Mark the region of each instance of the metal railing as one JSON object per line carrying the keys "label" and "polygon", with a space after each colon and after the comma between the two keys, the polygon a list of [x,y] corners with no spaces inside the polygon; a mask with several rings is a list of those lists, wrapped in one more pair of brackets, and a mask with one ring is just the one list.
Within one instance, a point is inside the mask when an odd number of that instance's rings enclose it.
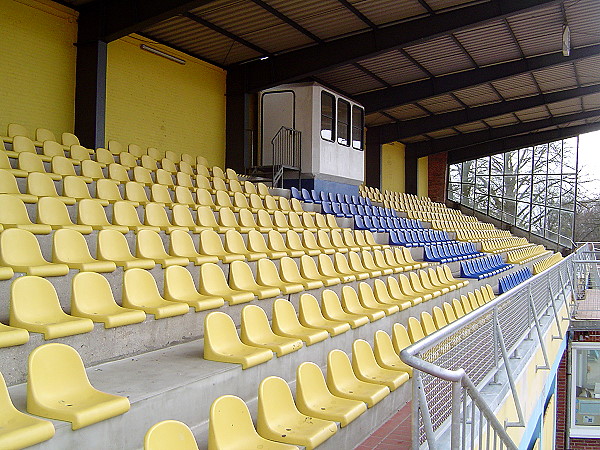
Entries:
{"label": "metal railing", "polygon": [[272,183],[273,186],[282,187],[283,176],[286,169],[297,170],[300,174],[301,166],[301,133],[300,131],[282,126],[271,141],[272,147],[273,178]]}
{"label": "metal railing", "polygon": [[[516,372],[521,369],[514,361],[526,340],[534,339],[544,358],[544,363],[536,370],[549,370],[551,365],[543,335],[553,323],[559,332],[552,339],[563,339],[569,317],[559,317],[559,312],[566,301],[572,307],[574,289],[572,260],[582,253],[581,248],[555,266],[535,276],[503,295],[401,351],[401,359],[414,368],[412,414],[413,449],[428,448],[474,449],[495,448],[518,449],[518,445],[513,442],[506,430],[509,427],[525,427],[525,420],[515,383]],[[492,410],[499,404],[489,404],[490,398],[482,395],[483,388],[501,380],[512,394],[518,418],[517,422],[500,422]]]}

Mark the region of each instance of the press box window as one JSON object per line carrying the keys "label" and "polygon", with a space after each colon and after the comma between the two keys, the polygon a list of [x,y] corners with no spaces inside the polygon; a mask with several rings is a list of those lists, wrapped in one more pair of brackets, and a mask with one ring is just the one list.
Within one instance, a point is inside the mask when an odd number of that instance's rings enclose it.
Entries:
{"label": "press box window", "polygon": [[335,112],[334,106],[335,104],[335,99],[333,95],[323,91],[321,93],[321,138],[328,141],[334,141],[334,134]]}
{"label": "press box window", "polygon": [[359,150],[363,150],[363,141],[364,119],[364,113],[363,109],[353,104],[352,109],[352,148]]}
{"label": "press box window", "polygon": [[571,434],[575,437],[600,437],[600,346],[596,343],[577,343],[572,346],[573,353],[572,364],[573,364],[572,379],[571,402],[572,419],[571,426]]}
{"label": "press box window", "polygon": [[350,105],[347,101],[339,99],[337,111],[338,115],[337,126],[338,131],[337,136],[337,143],[341,145],[348,146],[350,145]]}

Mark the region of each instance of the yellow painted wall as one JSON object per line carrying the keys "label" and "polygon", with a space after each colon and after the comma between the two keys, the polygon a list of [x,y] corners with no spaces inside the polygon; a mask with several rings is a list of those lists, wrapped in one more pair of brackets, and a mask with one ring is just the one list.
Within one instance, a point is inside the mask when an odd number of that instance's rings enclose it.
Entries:
{"label": "yellow painted wall", "polygon": [[555,402],[555,397],[556,396],[552,395],[546,409],[543,420],[542,438],[543,446],[544,450],[550,450],[554,449],[554,437],[556,417]]}
{"label": "yellow painted wall", "polygon": [[[135,143],[144,147],[150,146],[182,153],[199,154],[205,156],[211,165],[223,166],[225,159],[225,93],[226,71],[134,35],[109,43],[108,50],[106,117],[106,140],[116,140],[124,144]],[[186,61],[185,66],[140,49],[142,42]]]}
{"label": "yellow painted wall", "polygon": [[381,189],[399,192],[405,192],[405,145],[398,142],[387,144],[383,144],[381,151]]}
{"label": "yellow painted wall", "polygon": [[428,157],[423,157],[418,159],[417,164],[417,195],[421,197],[428,197]]}
{"label": "yellow painted wall", "polygon": [[5,134],[8,123],[19,123],[27,127],[33,137],[37,127],[51,129],[59,140],[61,132],[72,132],[74,124],[74,103],[76,48],[77,27],[75,11],[50,1],[24,0],[0,0],[0,134]]}

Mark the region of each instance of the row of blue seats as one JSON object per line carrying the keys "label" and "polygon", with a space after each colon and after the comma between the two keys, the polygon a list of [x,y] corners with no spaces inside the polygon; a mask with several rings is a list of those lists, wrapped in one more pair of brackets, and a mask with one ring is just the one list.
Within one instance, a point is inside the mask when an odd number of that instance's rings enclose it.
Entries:
{"label": "row of blue seats", "polygon": [[506,292],[520,284],[533,276],[531,269],[529,267],[525,267],[525,268],[513,273],[499,279],[499,293],[502,294]]}
{"label": "row of blue seats", "polygon": [[323,202],[334,202],[358,205],[367,206],[372,206],[371,200],[369,198],[345,194],[311,190],[310,192],[303,187],[300,192],[297,188],[292,186],[291,189],[291,197],[307,203],[315,203],[319,204]]}
{"label": "row of blue seats", "polygon": [[479,280],[490,277],[509,269],[513,267],[513,264],[504,263],[500,255],[490,255],[490,256],[461,262],[461,277],[466,278],[474,278]]}
{"label": "row of blue seats", "polygon": [[451,241],[446,231],[429,229],[397,229],[395,230],[389,230],[389,241],[390,245],[401,245],[407,247],[419,247],[432,244],[433,243],[438,243]]}
{"label": "row of blue seats", "polygon": [[346,217],[351,218],[356,216],[388,218],[397,218],[397,215],[395,211],[391,209],[374,206],[367,206],[350,204],[335,202],[321,202],[322,211],[326,214],[333,214],[339,217]]}
{"label": "row of blue seats", "polygon": [[424,246],[424,260],[442,263],[446,263],[476,258],[484,255],[484,253],[477,251],[474,244],[469,242],[462,242],[450,241],[437,244],[428,245]]}
{"label": "row of blue seats", "polygon": [[369,230],[373,232],[387,232],[391,233],[401,228],[406,229],[422,229],[422,225],[418,221],[414,221],[410,219],[398,218],[382,218],[366,216],[354,216],[354,228],[358,230]]}

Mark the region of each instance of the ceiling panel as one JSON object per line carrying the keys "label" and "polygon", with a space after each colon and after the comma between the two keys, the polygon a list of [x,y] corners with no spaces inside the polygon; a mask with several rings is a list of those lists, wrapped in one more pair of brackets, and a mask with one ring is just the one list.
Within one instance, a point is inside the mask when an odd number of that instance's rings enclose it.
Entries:
{"label": "ceiling panel", "polygon": [[514,99],[538,94],[539,92],[538,86],[533,76],[529,73],[519,75],[491,82],[493,85],[505,100]]}
{"label": "ceiling panel", "polygon": [[486,124],[481,121],[475,121],[477,122],[472,122],[455,126],[455,128],[459,131],[463,133],[467,133],[484,130],[489,128]]}
{"label": "ceiling panel", "polygon": [[384,87],[381,83],[371,76],[367,74],[353,65],[345,65],[331,71],[319,74],[318,79],[322,80],[328,84],[335,85],[337,88],[349,93],[354,94],[358,92],[368,91]]}
{"label": "ceiling panel", "polygon": [[543,119],[550,117],[547,109],[544,105],[539,107],[531,108],[525,110],[519,111],[515,113],[520,120],[524,122],[529,121]]}
{"label": "ceiling panel", "polygon": [[456,37],[470,54],[479,66],[483,66],[500,62],[513,60],[521,57],[521,53],[508,28],[504,21],[495,21],[484,26],[455,33]]}
{"label": "ceiling panel", "polygon": [[407,138],[402,139],[402,142],[407,143],[423,142],[431,139],[426,136],[422,135],[417,135],[419,136],[415,136]]}
{"label": "ceiling panel", "polygon": [[563,20],[561,11],[559,5],[553,5],[543,8],[537,8],[532,11],[510,17],[507,20],[519,42],[521,48],[526,56],[538,55],[553,52],[560,51],[562,47],[562,34]]}
{"label": "ceiling panel", "polygon": [[554,116],[563,115],[572,113],[581,112],[582,110],[582,105],[580,99],[573,99],[565,101],[559,102],[548,105],[548,108],[553,115]]}
{"label": "ceiling panel", "polygon": [[453,96],[448,94],[434,97],[422,100],[418,102],[421,106],[434,113],[439,113],[452,111],[464,108],[462,104],[456,100]]}
{"label": "ceiling panel", "polygon": [[370,114],[366,115],[365,120],[365,124],[367,127],[372,126],[381,125],[387,123],[393,122],[393,120],[386,116],[382,114],[378,113],[372,113],[374,114]]}
{"label": "ceiling panel", "polygon": [[446,36],[442,36],[423,43],[411,46],[405,48],[405,51],[427,70],[434,75],[439,75],[457,72],[475,67],[471,61],[465,54],[458,44],[450,37]]}
{"label": "ceiling panel", "polygon": [[543,92],[548,92],[577,87],[577,80],[573,64],[569,63],[533,72],[533,74]]}
{"label": "ceiling panel", "polygon": [[378,25],[399,21],[422,16],[427,14],[427,10],[422,6],[418,0],[406,0],[390,2],[387,0],[355,0],[350,2],[371,21]]}
{"label": "ceiling panel", "polygon": [[414,64],[399,51],[394,50],[372,58],[364,59],[359,61],[363,67],[374,72],[389,84],[395,85],[427,78],[429,76]]}
{"label": "ceiling panel", "polygon": [[486,2],[467,0],[426,0],[426,2],[429,6],[431,8],[437,12],[441,12],[445,10],[456,9],[464,7],[470,4],[479,3],[484,3]]}
{"label": "ceiling panel", "polygon": [[454,92],[455,94],[461,101],[469,106],[476,106],[498,102],[502,100],[495,91],[488,83],[476,86]]}
{"label": "ceiling panel", "polygon": [[565,10],[567,21],[571,30],[571,45],[575,48],[591,44],[596,43],[600,40],[600,2],[594,1],[575,1],[565,3]]}
{"label": "ceiling panel", "polygon": [[387,110],[385,112],[396,118],[400,120],[405,120],[412,119],[420,117],[428,116],[428,114],[416,105],[413,104],[403,105],[403,106]]}
{"label": "ceiling panel", "polygon": [[580,60],[575,63],[576,71],[580,82],[583,86],[592,84],[596,84],[600,83],[600,70],[597,69],[600,67],[600,56],[593,57]]}
{"label": "ceiling panel", "polygon": [[460,134],[455,130],[451,129],[442,129],[444,130],[439,130],[432,132],[427,133],[427,137],[428,136],[432,138],[435,139],[452,136]]}
{"label": "ceiling panel", "polygon": [[591,110],[600,108],[600,94],[592,94],[594,95],[589,95],[582,98],[583,103],[585,110]]}
{"label": "ceiling panel", "polygon": [[502,115],[489,118],[485,119],[485,121],[489,126],[494,127],[498,127],[512,125],[519,123],[518,119],[512,114],[506,114]]}

